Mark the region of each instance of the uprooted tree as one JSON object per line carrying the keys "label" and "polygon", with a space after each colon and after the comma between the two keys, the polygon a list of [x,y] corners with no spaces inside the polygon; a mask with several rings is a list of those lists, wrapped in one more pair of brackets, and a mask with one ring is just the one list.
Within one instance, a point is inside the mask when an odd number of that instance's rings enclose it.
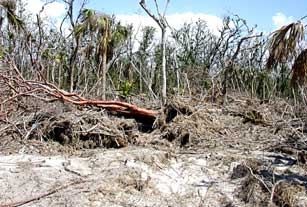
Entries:
{"label": "uprooted tree", "polygon": [[85,106],[94,106],[114,112],[122,115],[131,117],[146,124],[153,124],[159,112],[156,111],[140,108],[134,105],[128,103],[116,101],[92,100],[86,99],[75,93],[69,93],[65,91],[60,89],[53,84],[46,81],[26,80],[22,75],[16,66],[12,63],[7,63],[10,67],[3,67],[0,72],[0,82],[2,86],[1,94],[9,94],[7,99],[3,100],[0,104],[2,113],[5,105],[11,101],[23,96],[31,96],[44,101],[49,102],[57,100],[71,103],[76,105]]}

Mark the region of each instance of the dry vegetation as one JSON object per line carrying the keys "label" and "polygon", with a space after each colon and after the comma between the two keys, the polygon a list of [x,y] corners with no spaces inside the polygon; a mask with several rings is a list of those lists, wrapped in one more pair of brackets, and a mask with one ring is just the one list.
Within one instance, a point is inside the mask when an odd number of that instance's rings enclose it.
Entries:
{"label": "dry vegetation", "polygon": [[[19,185],[20,180],[16,176],[3,178],[11,190],[9,190],[12,201],[35,203],[39,205],[61,206],[54,199],[58,197],[69,205],[91,205],[95,202],[102,206],[123,205],[151,206],[159,199],[159,205],[187,205],[196,204],[200,206],[306,206],[306,187],[307,183],[306,174],[307,149],[306,144],[306,108],[294,107],[282,99],[277,98],[265,101],[237,94],[227,95],[227,103],[212,102],[212,96],[201,99],[178,97],[170,98],[168,103],[162,107],[156,120],[152,126],[132,118],[128,118],[98,106],[77,105],[61,100],[49,101],[50,95],[30,93],[12,96],[12,88],[2,87],[1,92],[3,100],[2,109],[0,134],[1,138],[0,150],[2,155],[13,155],[11,159],[3,157],[5,163],[17,163],[18,167],[17,173],[32,179],[30,175],[24,175],[25,171],[34,169],[18,164],[30,162],[21,158],[14,158],[15,154],[26,154],[33,157],[27,159],[45,163],[48,157],[58,163],[56,155],[69,156],[72,162],[80,163],[75,166],[64,167],[64,172],[77,175],[77,180],[65,175],[50,174],[51,179],[62,175],[62,183],[53,187],[45,178],[43,167],[40,171],[38,181],[30,181],[23,189],[34,188],[35,182],[46,182],[44,187],[36,189],[37,193],[19,197],[13,185]],[[96,176],[97,170],[102,168],[106,170],[102,175]],[[104,148],[117,148],[117,151],[98,151]],[[75,193],[85,194],[73,202]],[[172,180],[172,171],[178,173],[176,181]],[[125,162],[114,168],[109,163],[120,163]],[[90,171],[88,176],[82,175],[86,169]],[[2,205],[10,202],[6,199],[2,199]],[[147,102],[134,99],[145,106]],[[9,195],[1,192],[3,198]],[[98,181],[103,174],[105,179]],[[74,160],[83,159],[84,155],[88,160]],[[6,206],[15,206],[13,203]],[[137,198],[139,202],[132,201]],[[118,157],[118,152],[123,157]],[[166,186],[171,189],[165,190]]]}
{"label": "dry vegetation", "polygon": [[[85,2],[77,6],[73,0],[64,1],[67,7],[67,14],[62,21],[70,24],[71,34],[64,34],[61,28],[53,28],[39,12],[35,20],[27,16],[21,1],[0,0],[0,203],[0,207],[27,206],[253,206],[307,207],[307,103],[305,84],[307,67],[307,51],[304,47],[305,26],[301,20],[285,26],[267,36],[255,33],[255,29],[248,26],[246,21],[237,15],[225,17],[218,35],[211,33],[204,21],[182,25],[181,29],[173,30],[169,37],[163,36],[162,46],[154,40],[156,30],[150,26],[141,29],[141,39],[135,40],[133,27],[123,25],[111,16],[86,8]],[[165,15],[151,13],[145,1],[140,1],[141,6],[160,26],[163,33],[168,28]],[[73,11],[79,11],[76,18]],[[140,44],[135,48],[136,41]]]}

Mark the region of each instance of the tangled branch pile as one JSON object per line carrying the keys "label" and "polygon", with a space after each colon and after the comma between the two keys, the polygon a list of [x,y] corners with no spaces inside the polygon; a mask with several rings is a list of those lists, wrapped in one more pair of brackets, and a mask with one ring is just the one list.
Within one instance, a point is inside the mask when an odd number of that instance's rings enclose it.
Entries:
{"label": "tangled branch pile", "polygon": [[[60,100],[66,102],[72,103],[76,105],[87,106],[95,106],[125,115],[137,118],[146,123],[153,123],[153,122],[158,114],[158,112],[150,110],[140,108],[134,105],[127,103],[115,101],[93,100],[88,100],[75,93],[69,93],[60,89],[53,84],[46,81],[42,82],[30,80],[26,80],[14,64],[9,64],[9,67],[5,68],[8,70],[2,69],[0,75],[0,83],[4,86],[2,89],[2,93],[6,93],[9,97],[8,99],[1,101],[1,110],[2,112],[6,103],[15,99],[22,96],[32,96],[39,99],[49,102]],[[8,90],[11,94],[7,94]]]}

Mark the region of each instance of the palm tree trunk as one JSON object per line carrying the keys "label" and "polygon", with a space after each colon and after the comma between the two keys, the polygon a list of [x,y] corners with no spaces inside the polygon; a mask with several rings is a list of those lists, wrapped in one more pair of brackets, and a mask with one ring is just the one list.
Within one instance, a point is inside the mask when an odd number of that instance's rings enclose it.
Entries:
{"label": "palm tree trunk", "polygon": [[101,72],[102,79],[101,80],[102,93],[101,96],[102,100],[105,100],[106,98],[106,82],[107,66],[107,48],[104,48],[102,54]]}
{"label": "palm tree trunk", "polygon": [[61,88],[62,87],[62,83],[61,85],[62,82],[62,78],[61,80],[62,76],[62,65],[61,63],[58,67],[58,87]]}
{"label": "palm tree trunk", "polygon": [[75,63],[71,64],[69,79],[70,77],[70,92],[73,92],[74,88],[74,78],[75,68],[75,64],[73,64]]}
{"label": "palm tree trunk", "polygon": [[70,85],[70,92],[73,92],[74,88],[74,79],[76,63],[75,63],[77,58],[77,54],[79,49],[79,45],[80,43],[78,39],[76,39],[76,45],[74,49],[70,58],[70,69],[69,73]]}
{"label": "palm tree trunk", "polygon": [[139,69],[139,93],[142,93],[143,92],[142,81],[142,74],[143,76],[142,72],[143,68],[141,67],[143,67],[143,63],[141,61]]}

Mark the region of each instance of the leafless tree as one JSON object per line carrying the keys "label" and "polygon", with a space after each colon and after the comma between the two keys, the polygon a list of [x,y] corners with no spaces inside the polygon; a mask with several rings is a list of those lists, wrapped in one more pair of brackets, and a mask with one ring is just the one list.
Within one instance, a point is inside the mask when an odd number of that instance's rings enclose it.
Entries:
{"label": "leafless tree", "polygon": [[164,103],[166,102],[167,96],[167,84],[166,65],[166,31],[168,24],[165,15],[166,15],[166,11],[168,7],[170,0],[167,0],[166,5],[164,9],[164,12],[161,14],[157,0],[154,0],[156,9],[157,11],[157,15],[156,15],[150,11],[150,10],[147,6],[145,0],[141,0],[140,3],[139,3],[144,10],[159,26],[161,30],[161,40],[162,60],[162,98]]}

